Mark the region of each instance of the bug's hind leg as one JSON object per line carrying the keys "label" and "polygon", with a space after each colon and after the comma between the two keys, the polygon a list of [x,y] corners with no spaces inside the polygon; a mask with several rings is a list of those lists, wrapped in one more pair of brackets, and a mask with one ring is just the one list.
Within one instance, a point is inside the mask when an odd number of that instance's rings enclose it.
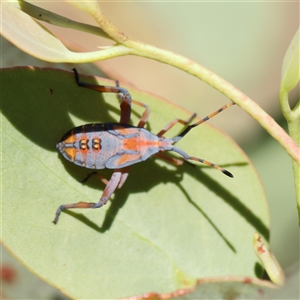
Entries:
{"label": "bug's hind leg", "polygon": [[106,204],[109,199],[113,193],[116,189],[121,187],[125,181],[128,175],[128,170],[129,169],[125,168],[121,170],[115,170],[113,174],[107,184],[100,199],[97,203],[85,202],[81,202],[70,204],[66,204],[60,205],[56,212],[55,218],[54,218],[53,222],[55,225],[58,221],[61,211],[68,209],[83,208],[99,208]]}
{"label": "bug's hind leg", "polygon": [[[89,173],[84,179],[79,182],[84,183],[90,178],[90,177],[95,176],[106,185],[110,182],[106,179],[106,178],[96,171]],[[128,175],[130,167],[126,167],[115,171],[120,171],[122,174],[120,179],[119,184],[117,187],[117,189],[120,189],[122,187],[126,180],[129,174]]]}

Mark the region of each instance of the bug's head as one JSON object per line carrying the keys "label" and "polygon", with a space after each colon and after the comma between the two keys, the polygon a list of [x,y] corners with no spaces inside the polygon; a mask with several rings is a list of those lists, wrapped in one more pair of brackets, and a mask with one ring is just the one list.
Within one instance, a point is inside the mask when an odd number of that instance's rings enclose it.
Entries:
{"label": "bug's head", "polygon": [[[234,105],[236,103],[232,102],[226,105],[225,105],[216,111],[202,119],[195,123],[187,126],[179,135],[171,139],[172,140],[172,144],[174,144],[180,140],[182,138],[193,128],[205,122],[229,107]],[[173,146],[170,150],[179,154],[186,160],[192,160],[197,161],[212,167],[220,171],[227,176],[232,178],[234,177],[232,173],[231,173],[225,169],[211,162],[201,158],[193,157],[189,155],[182,150],[178,148]]]}

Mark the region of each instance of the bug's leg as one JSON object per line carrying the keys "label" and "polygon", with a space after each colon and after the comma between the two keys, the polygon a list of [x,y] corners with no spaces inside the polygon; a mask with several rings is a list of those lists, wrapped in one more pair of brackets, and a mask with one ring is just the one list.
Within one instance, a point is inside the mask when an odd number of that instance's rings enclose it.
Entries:
{"label": "bug's leg", "polygon": [[[120,189],[122,187],[126,180],[129,174],[129,167],[127,167],[117,170],[118,171],[122,173],[119,183],[117,187],[117,189]],[[84,183],[90,178],[90,177],[95,176],[99,179],[106,185],[107,185],[109,181],[104,177],[102,175],[95,171],[95,172],[90,173],[81,181],[79,182]]]}
{"label": "bug's leg", "polygon": [[196,113],[194,113],[194,114],[190,116],[187,120],[184,120],[177,118],[173,120],[164,127],[164,128],[156,135],[160,137],[162,136],[176,124],[179,123],[185,125],[189,124],[196,116]]}
{"label": "bug's leg", "polygon": [[126,167],[118,170],[115,171],[118,171],[122,173],[119,183],[117,187],[117,189],[120,189],[122,187],[126,180],[129,174],[130,167]]}
{"label": "bug's leg", "polygon": [[100,92],[116,93],[121,101],[120,108],[121,106],[121,118],[120,123],[123,123],[128,124],[130,119],[131,109],[131,96],[128,91],[124,88],[119,87],[117,82],[117,86],[109,86],[99,85],[81,82],[79,79],[79,76],[77,71],[74,67],[72,70],[74,71],[75,76],[75,80],[78,86],[87,88]]}
{"label": "bug's leg", "polygon": [[156,153],[154,156],[158,158],[168,162],[172,164],[177,166],[181,166],[184,162],[184,159],[180,158],[176,158],[169,156],[165,153],[163,152],[158,152],[160,153]]}
{"label": "bug's leg", "polygon": [[120,123],[123,124],[129,124],[130,120],[131,112],[131,101],[133,100],[127,101],[129,100],[125,97],[123,96],[120,98],[119,96],[120,102],[121,100],[120,106],[121,112],[120,119]]}
{"label": "bug's leg", "polygon": [[84,183],[90,178],[90,177],[95,176],[99,179],[106,185],[107,185],[109,181],[104,177],[100,174],[98,172],[94,171],[94,172],[88,174],[84,179],[79,182]]}
{"label": "bug's leg", "polygon": [[99,201],[97,203],[81,202],[70,204],[66,204],[62,205],[57,209],[55,217],[53,221],[55,225],[58,221],[59,217],[62,210],[80,208],[99,208],[106,204],[109,199],[115,190],[119,187],[120,183],[124,183],[123,175],[128,170],[115,170],[112,176],[108,182]]}
{"label": "bug's leg", "polygon": [[123,97],[130,100],[131,103],[131,96],[128,91],[124,88],[119,87],[118,85],[116,86],[109,86],[99,85],[82,82],[79,80],[79,76],[77,71],[74,67],[72,70],[74,71],[75,79],[76,82],[78,86],[87,88],[100,92],[106,92],[111,93],[122,94]]}
{"label": "bug's leg", "polygon": [[140,106],[145,108],[145,110],[143,114],[140,119],[139,123],[138,123],[137,127],[142,128],[144,127],[148,120],[150,114],[150,110],[148,106],[148,105],[145,104],[141,102],[134,100],[132,100],[133,103]]}

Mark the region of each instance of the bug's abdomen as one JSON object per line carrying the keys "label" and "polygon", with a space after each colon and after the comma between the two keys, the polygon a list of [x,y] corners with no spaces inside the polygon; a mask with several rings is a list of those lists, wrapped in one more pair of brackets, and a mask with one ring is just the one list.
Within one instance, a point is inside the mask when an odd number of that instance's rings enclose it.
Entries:
{"label": "bug's abdomen", "polygon": [[105,124],[89,124],[77,127],[76,127],[66,133],[61,140],[56,146],[60,153],[68,160],[77,165],[92,169],[101,169],[105,168],[105,164],[108,159],[109,158],[117,153],[121,146],[118,138],[110,134],[106,131]]}

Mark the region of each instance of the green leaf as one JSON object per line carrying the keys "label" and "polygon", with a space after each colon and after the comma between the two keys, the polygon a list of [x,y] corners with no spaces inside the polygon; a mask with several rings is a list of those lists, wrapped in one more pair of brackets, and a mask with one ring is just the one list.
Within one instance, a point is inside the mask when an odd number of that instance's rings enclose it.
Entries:
{"label": "green leaf", "polygon": [[[57,152],[55,146],[65,132],[75,126],[85,123],[119,121],[119,109],[117,97],[113,94],[104,94],[78,87],[75,82],[73,73],[58,70],[27,67],[1,70],[3,150],[2,183],[2,242],[8,250],[33,272],[70,297],[78,299],[120,298],[152,292],[163,293],[193,286],[199,278],[233,275],[258,277],[257,259],[252,247],[253,234],[258,231],[267,241],[269,236],[269,216],[264,192],[256,172],[246,156],[230,138],[208,124],[204,124],[195,128],[176,145],[191,155],[202,157],[225,167],[236,176],[232,179],[214,169],[199,164],[195,167],[187,163],[179,168],[157,159],[151,159],[131,167],[130,174],[122,189],[117,191],[105,207],[95,210],[73,210],[62,214],[56,226],[51,222],[59,205],[81,201],[98,202],[104,186],[95,176],[84,185],[79,183],[90,171],[67,162]],[[177,117],[187,119],[191,114],[149,94],[128,88],[133,98],[149,105],[151,112],[147,129],[155,133],[160,131],[169,121]],[[132,124],[136,124],[144,109],[133,105]],[[89,78],[80,75],[81,80],[110,85],[115,85],[112,81]],[[182,130],[182,125],[176,125],[166,136],[173,136]],[[111,171],[105,170],[100,173],[109,179]],[[226,118],[226,111],[217,117]]]}
{"label": "green leaf", "polygon": [[281,79],[281,89],[288,91],[292,90],[298,83],[300,78],[300,48],[299,29],[298,29],[290,44],[283,61]]}
{"label": "green leaf", "polygon": [[279,289],[269,281],[264,280],[264,281],[247,277],[237,276],[226,276],[224,277],[207,278],[198,280],[195,287],[188,289],[180,289],[171,293],[162,294],[152,293],[140,295],[125,299],[128,300],[138,300],[147,299],[151,300],[164,299],[236,299],[273,299],[269,296],[273,296],[278,294]]}
{"label": "green leaf", "polygon": [[3,10],[3,23],[2,34],[11,42],[24,51],[38,58],[54,62],[63,61],[64,57],[66,59],[72,57],[72,53],[49,31],[43,26],[37,22],[28,15],[20,10],[16,3],[8,3],[2,2]]}
{"label": "green leaf", "polygon": [[[32,4],[21,1],[19,2],[2,2],[2,21],[1,34],[12,43],[25,52],[37,58],[50,62],[86,62],[104,59],[109,55],[109,47],[105,50],[78,53],[69,51],[59,39],[51,32],[41,24],[26,13],[22,11],[22,8],[38,18],[53,24],[64,27],[68,27],[79,30],[88,32],[102,36],[109,37],[98,27],[92,26],[67,19],[61,16],[31,5]],[[114,55],[123,55],[129,52],[128,50],[121,46],[116,46],[114,49]]]}

